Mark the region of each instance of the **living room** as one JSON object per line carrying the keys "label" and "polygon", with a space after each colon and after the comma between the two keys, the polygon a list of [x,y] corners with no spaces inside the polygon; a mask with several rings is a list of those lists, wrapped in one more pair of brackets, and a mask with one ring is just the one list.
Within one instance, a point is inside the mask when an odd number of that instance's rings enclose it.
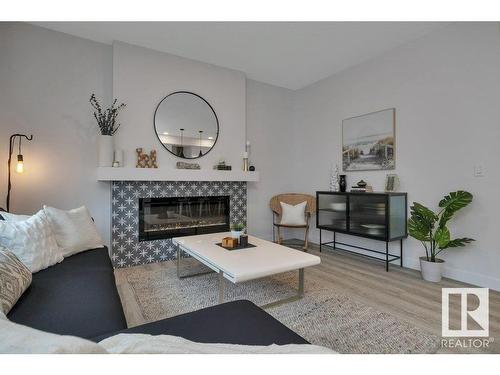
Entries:
{"label": "living room", "polygon": [[[217,22],[217,18],[186,22],[133,22],[127,15],[119,22],[87,22],[86,18],[40,17],[36,22],[20,17],[0,22],[0,152],[2,163],[0,241],[1,353],[91,353],[334,354],[498,354],[500,350],[500,260],[495,230],[498,199],[495,190],[500,178],[491,153],[500,138],[498,95],[500,80],[500,23],[485,19],[435,19],[379,18],[377,22],[309,22],[292,17],[262,22]],[[469,313],[469,331],[459,336],[464,320]]]}

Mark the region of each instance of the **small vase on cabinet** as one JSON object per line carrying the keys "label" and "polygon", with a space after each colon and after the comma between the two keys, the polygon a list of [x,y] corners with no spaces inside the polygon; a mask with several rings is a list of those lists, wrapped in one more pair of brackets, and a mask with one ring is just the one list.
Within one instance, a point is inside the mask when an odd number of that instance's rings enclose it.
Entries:
{"label": "small vase on cabinet", "polygon": [[347,183],[346,182],[346,175],[340,175],[339,178],[339,186],[340,192],[346,192]]}
{"label": "small vase on cabinet", "polygon": [[99,165],[101,167],[111,167],[113,164],[113,157],[114,147],[113,136],[109,135],[99,135],[98,138]]}

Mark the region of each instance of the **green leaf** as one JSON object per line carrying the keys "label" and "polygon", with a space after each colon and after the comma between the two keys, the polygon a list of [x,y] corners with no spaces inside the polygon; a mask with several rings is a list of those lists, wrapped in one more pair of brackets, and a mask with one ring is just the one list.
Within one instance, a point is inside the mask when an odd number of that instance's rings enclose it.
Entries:
{"label": "green leaf", "polygon": [[433,211],[426,207],[416,202],[414,202],[412,207],[411,205],[411,216],[415,215],[420,217],[420,218],[425,220],[433,225],[438,219],[438,217]]}
{"label": "green leaf", "polygon": [[428,226],[429,225],[413,217],[409,219],[408,224],[408,231],[409,235],[416,239],[420,241],[425,241],[427,242],[431,240],[430,235],[429,236],[430,231]]}
{"label": "green leaf", "polygon": [[449,241],[446,247],[446,248],[461,247],[465,246],[465,245],[474,241],[475,241],[474,239],[464,237],[466,238],[459,238]]}
{"label": "green leaf", "polygon": [[446,196],[439,202],[439,206],[447,210],[450,210],[454,212],[466,206],[471,202],[473,197],[471,193],[464,191],[459,190],[459,191],[448,193],[450,194]]}
{"label": "green leaf", "polygon": [[447,227],[442,227],[438,228],[434,234],[433,238],[437,245],[437,247],[441,249],[446,248],[450,241],[450,233]]}

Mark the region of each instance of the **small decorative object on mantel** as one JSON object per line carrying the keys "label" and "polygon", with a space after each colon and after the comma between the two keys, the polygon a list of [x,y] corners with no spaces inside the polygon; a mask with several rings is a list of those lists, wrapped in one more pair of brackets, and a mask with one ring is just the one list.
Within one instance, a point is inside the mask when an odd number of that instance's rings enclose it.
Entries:
{"label": "small decorative object on mantel", "polygon": [[243,155],[243,171],[249,171],[249,153],[250,143],[248,140],[245,145],[245,151]]}
{"label": "small decorative object on mantel", "polygon": [[117,99],[115,99],[110,107],[103,110],[96,97],[93,93],[89,100],[92,107],[95,109],[94,116],[100,129],[99,146],[99,166],[104,167],[109,167],[113,166],[114,157],[113,152],[113,136],[119,128],[121,124],[117,123],[117,117],[120,110],[127,105],[122,103],[116,107]]}
{"label": "small decorative object on mantel", "polygon": [[339,186],[340,192],[346,192],[347,183],[346,180],[346,175],[339,175]]}
{"label": "small decorative object on mantel", "polygon": [[339,169],[337,163],[334,168],[332,164],[332,166],[330,176],[330,191],[334,192],[338,192],[340,188],[339,185],[339,179],[340,181],[339,173]]}
{"label": "small decorative object on mantel", "polygon": [[230,165],[226,165],[226,164],[224,160],[220,160],[218,164],[213,167],[213,169],[218,170],[232,170],[232,167]]}
{"label": "small decorative object on mantel", "polygon": [[137,157],[137,161],[136,168],[158,168],[157,161],[156,150],[151,150],[149,154],[147,154],[143,153],[143,149],[142,148],[138,148],[136,149]]}
{"label": "small decorative object on mantel", "polygon": [[123,151],[119,149],[115,149],[114,152],[113,168],[114,167],[122,167],[123,165]]}
{"label": "small decorative object on mantel", "polygon": [[394,192],[398,190],[399,188],[399,179],[397,174],[388,174],[387,176],[386,174],[385,187],[385,191],[388,192]]}
{"label": "small decorative object on mantel", "polygon": [[249,168],[249,172],[250,170],[251,172],[255,171],[255,166],[251,165]]}
{"label": "small decorative object on mantel", "polygon": [[176,168],[179,169],[187,169],[198,170],[200,169],[200,165],[197,163],[195,163],[181,162],[180,161],[176,163]]}

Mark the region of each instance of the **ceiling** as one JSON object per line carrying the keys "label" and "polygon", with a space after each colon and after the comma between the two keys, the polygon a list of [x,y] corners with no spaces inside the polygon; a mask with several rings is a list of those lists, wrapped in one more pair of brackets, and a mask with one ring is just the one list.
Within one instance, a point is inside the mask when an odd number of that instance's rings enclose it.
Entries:
{"label": "ceiling", "polygon": [[296,90],[325,78],[347,68],[361,63],[396,47],[416,39],[443,25],[443,23],[419,22],[38,22],[36,25],[100,42],[110,44],[115,40],[150,48],[180,56],[244,72],[248,78],[286,88]]}

